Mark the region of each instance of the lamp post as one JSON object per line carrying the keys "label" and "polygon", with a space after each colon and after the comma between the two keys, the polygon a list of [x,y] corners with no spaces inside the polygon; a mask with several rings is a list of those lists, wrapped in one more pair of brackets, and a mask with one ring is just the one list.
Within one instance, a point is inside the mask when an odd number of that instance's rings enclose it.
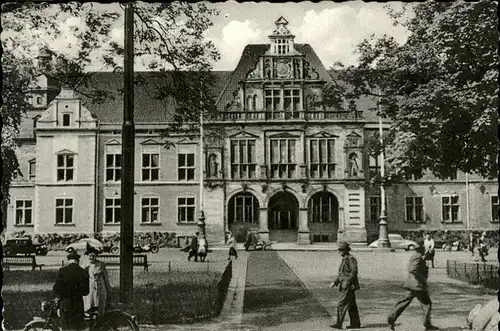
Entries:
{"label": "lamp post", "polygon": [[205,228],[206,228],[204,212],[204,200],[203,196],[204,188],[204,171],[205,167],[204,160],[204,143],[203,120],[203,113],[202,90],[200,90],[200,146],[199,150],[200,158],[199,156],[200,168],[199,174],[200,176],[199,181],[200,209],[199,216],[197,224],[198,230],[200,234],[205,235]]}
{"label": "lamp post", "polygon": [[[388,237],[388,233],[386,205],[386,194],[384,185],[385,169],[385,160],[383,140],[383,135],[382,120],[379,115],[379,130],[381,150],[381,160],[380,173],[382,180],[380,187],[381,193],[381,211],[379,225],[379,231],[378,248],[391,248],[390,242]],[[377,107],[380,108],[380,103],[378,103]]]}
{"label": "lamp post", "polygon": [[468,172],[466,172],[465,175],[466,193],[466,217],[467,225],[466,223],[467,229],[468,230],[470,230],[470,204],[469,187],[469,183]]}
{"label": "lamp post", "polygon": [[134,166],[135,130],[133,118],[134,112],[134,40],[133,36],[134,30],[134,10],[133,3],[127,3],[125,10],[124,67],[124,108],[122,132],[122,150],[123,160],[121,180],[121,212],[120,235],[120,302],[126,304],[131,304],[133,291],[133,255],[134,211]]}

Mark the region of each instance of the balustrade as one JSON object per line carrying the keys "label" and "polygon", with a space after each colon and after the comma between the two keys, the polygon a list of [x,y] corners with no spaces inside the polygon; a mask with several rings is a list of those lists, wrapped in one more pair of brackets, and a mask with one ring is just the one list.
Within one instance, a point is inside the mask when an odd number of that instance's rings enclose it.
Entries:
{"label": "balustrade", "polygon": [[[275,112],[267,111],[250,111],[246,112],[240,111],[227,111],[217,114],[217,120],[228,121],[257,121],[280,120],[287,121],[291,120],[320,121],[326,120],[331,121],[354,120],[356,118],[353,112],[325,111],[319,110],[321,111],[273,111]],[[358,112],[358,118],[360,118],[361,112]]]}

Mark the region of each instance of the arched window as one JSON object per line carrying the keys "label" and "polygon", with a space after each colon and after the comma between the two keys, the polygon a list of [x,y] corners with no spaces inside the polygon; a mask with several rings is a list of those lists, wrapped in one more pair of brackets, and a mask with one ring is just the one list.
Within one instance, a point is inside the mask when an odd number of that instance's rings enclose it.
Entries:
{"label": "arched window", "polygon": [[309,214],[310,222],[315,223],[329,223],[338,221],[338,202],[335,196],[328,192],[319,192],[312,196],[309,202]]}
{"label": "arched window", "polygon": [[232,197],[229,202],[228,206],[229,210],[228,209],[229,223],[231,224],[235,222],[248,223],[258,224],[259,216],[259,203],[257,199],[253,194],[249,193],[239,193]]}

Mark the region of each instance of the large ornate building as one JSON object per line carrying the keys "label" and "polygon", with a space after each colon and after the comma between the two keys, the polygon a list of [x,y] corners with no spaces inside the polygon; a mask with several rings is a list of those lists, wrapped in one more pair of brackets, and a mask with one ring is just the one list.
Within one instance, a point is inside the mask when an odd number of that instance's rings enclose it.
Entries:
{"label": "large ornate building", "polygon": [[[379,159],[368,156],[366,142],[378,129],[378,119],[373,111],[374,101],[366,98],[358,101],[359,113],[318,106],[322,86],[333,79],[309,44],[296,44],[287,27],[288,22],[282,17],[275,22],[276,28],[269,38],[270,44],[247,45],[237,66],[233,72],[213,72],[217,79],[212,88],[218,109],[218,118],[206,126],[223,128],[225,134],[216,138],[205,137],[204,156],[205,164],[200,167],[199,140],[180,136],[169,137],[175,144],[173,148],[164,149],[164,137],[159,132],[172,120],[167,109],[173,106],[148,97],[148,86],[139,87],[135,97],[136,142],[135,147],[135,231],[175,232],[180,235],[194,232],[200,207],[199,171],[204,168],[203,203],[208,237],[211,242],[222,242],[228,228],[255,227],[263,238],[305,244],[343,239],[353,242],[366,242],[377,236],[380,211],[379,187],[370,185],[370,177],[379,170]],[[31,93],[33,108],[24,119],[19,138],[19,159],[23,176],[11,185],[11,199],[7,208],[7,232],[24,230],[29,233],[83,232],[88,233],[119,231],[120,216],[121,132],[123,103],[120,96],[95,105],[71,90],[63,89],[42,76],[36,88]],[[467,193],[463,174],[458,174],[455,179],[444,181],[429,175],[390,187],[387,192],[388,224],[390,231],[414,229],[494,229],[498,227],[496,183],[472,176]],[[92,87],[118,94],[123,79],[119,74],[102,72],[92,75]],[[155,73],[138,73],[148,78]]]}

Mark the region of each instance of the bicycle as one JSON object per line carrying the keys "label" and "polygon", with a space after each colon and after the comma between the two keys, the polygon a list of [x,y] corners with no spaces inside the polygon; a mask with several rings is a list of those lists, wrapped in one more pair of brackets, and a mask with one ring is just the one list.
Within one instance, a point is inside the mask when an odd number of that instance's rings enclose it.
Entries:
{"label": "bicycle", "polygon": [[[111,330],[115,331],[122,330],[139,331],[139,328],[136,322],[136,317],[125,312],[119,309],[112,309],[106,310],[102,316],[97,316],[97,308],[92,308],[85,312],[85,325],[91,331],[101,331]],[[46,317],[43,318],[35,316],[32,320],[25,325],[24,331],[40,331],[44,330],[61,331],[60,319],[58,314],[59,304],[59,300],[51,300],[47,301],[43,301],[41,305],[42,312],[46,313]]]}

